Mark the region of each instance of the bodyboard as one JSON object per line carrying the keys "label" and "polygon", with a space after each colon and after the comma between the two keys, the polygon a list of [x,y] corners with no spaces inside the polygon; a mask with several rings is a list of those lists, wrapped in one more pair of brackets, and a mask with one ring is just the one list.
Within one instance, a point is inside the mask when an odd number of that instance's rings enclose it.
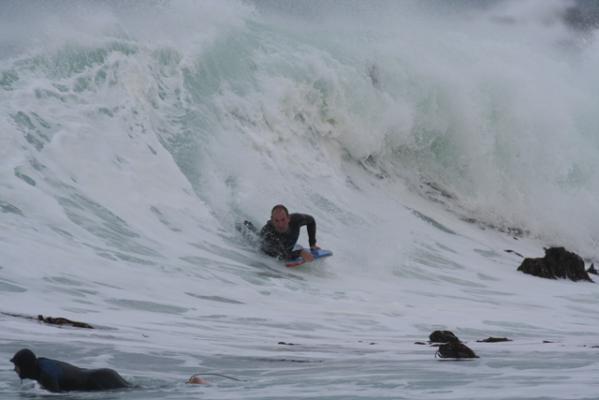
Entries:
{"label": "bodyboard", "polygon": [[[310,250],[315,259],[331,256],[333,255],[332,251],[323,249],[312,249]],[[296,267],[304,264],[306,262],[301,256],[296,258],[292,259],[286,261],[286,266],[289,267]]]}

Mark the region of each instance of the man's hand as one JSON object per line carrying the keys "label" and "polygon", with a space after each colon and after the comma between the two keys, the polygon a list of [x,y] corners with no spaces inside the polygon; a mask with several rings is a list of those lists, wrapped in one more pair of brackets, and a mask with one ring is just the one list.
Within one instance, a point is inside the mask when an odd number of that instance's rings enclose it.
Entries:
{"label": "man's hand", "polygon": [[300,254],[302,257],[306,262],[310,262],[314,260],[314,256],[312,255],[310,251],[303,249]]}

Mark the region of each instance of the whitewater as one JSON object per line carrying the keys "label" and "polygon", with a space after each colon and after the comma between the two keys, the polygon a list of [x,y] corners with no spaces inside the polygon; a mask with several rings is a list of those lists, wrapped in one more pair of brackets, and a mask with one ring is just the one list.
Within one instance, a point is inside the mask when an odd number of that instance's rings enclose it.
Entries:
{"label": "whitewater", "polygon": [[[542,257],[547,246],[562,246],[597,264],[599,235],[599,47],[595,31],[576,29],[563,21],[572,1],[376,2],[320,1],[1,2],[0,18],[0,398],[147,399],[596,399],[599,368],[599,287],[594,283],[541,279],[516,271],[523,257]],[[258,252],[234,227],[246,218],[261,227],[277,202],[316,218],[319,246],[332,250],[335,256],[292,270]],[[40,356],[62,360],[85,368],[113,368],[136,387],[112,392],[50,394],[31,381],[20,381],[8,359],[25,346]],[[481,357],[471,361],[440,361],[426,342],[431,331],[450,329]],[[53,326],[22,317],[41,315],[87,322],[96,329]],[[205,376],[208,385],[184,384],[195,373]],[[513,339],[504,343],[477,343],[490,336]],[[299,243],[307,246],[307,234],[302,230]]]}

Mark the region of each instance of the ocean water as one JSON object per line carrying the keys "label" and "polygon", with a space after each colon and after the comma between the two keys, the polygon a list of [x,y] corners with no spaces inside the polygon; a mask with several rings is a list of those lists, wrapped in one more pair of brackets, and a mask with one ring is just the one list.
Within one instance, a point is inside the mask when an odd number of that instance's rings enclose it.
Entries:
{"label": "ocean water", "polygon": [[[599,290],[597,284],[535,278],[516,271],[523,257],[541,257],[545,246],[562,245],[596,264],[599,235],[599,50],[595,30],[567,22],[575,1],[362,2],[349,1],[105,1],[3,1],[0,11],[0,399],[593,399],[598,397],[599,349]],[[336,255],[295,270],[257,252],[234,228],[244,218],[262,225],[276,202],[316,217],[319,243]],[[19,381],[8,359],[21,348],[83,367],[114,368],[136,387],[112,392],[49,394],[31,381]],[[442,361],[435,358],[436,348],[421,344],[436,329],[450,329],[481,357],[472,361]],[[46,325],[29,318],[40,314],[88,322],[94,330]],[[509,336],[511,343],[478,343],[489,336]],[[184,384],[196,372],[206,378],[208,385]]]}

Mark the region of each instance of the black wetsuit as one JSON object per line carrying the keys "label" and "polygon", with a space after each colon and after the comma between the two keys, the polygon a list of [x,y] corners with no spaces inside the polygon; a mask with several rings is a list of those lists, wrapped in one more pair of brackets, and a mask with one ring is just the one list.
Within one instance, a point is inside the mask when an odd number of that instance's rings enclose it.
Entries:
{"label": "black wetsuit", "polygon": [[306,214],[293,213],[289,215],[290,220],[287,232],[283,233],[277,232],[269,220],[261,230],[260,233],[262,251],[270,256],[282,259],[290,259],[298,257],[302,250],[292,251],[298,240],[301,226],[307,226],[310,248],[316,244],[316,224],[313,217]]}
{"label": "black wetsuit", "polygon": [[76,390],[81,391],[90,391],[105,390],[129,387],[129,385],[116,371],[107,368],[97,369],[83,369],[64,362],[45,358],[36,358],[34,354],[28,349],[23,349],[15,354],[11,361],[20,368],[19,375],[20,379],[34,379],[45,389],[52,392],[59,392]]}

